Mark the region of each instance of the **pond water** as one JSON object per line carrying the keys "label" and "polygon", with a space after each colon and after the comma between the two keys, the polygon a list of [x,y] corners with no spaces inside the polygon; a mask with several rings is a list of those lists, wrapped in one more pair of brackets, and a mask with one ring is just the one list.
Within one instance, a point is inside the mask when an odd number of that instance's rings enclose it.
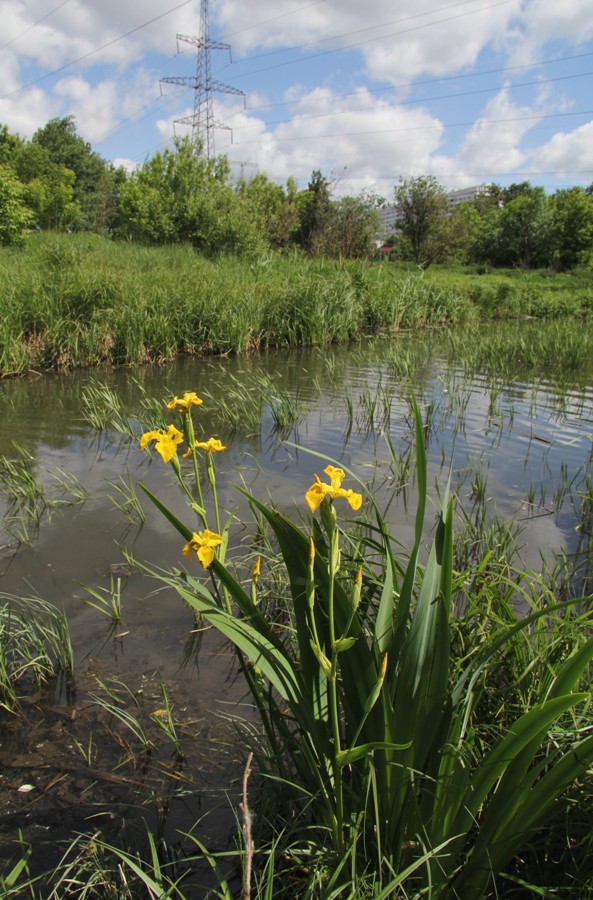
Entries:
{"label": "pond water", "polygon": [[[89,394],[104,384],[116,394],[137,436],[154,422],[142,404],[147,396],[159,402],[193,389],[205,400],[194,416],[198,437],[220,436],[227,450],[216,457],[219,503],[235,517],[230,533],[234,550],[248,548],[250,513],[238,486],[292,514],[305,517],[304,492],[329,461],[348,468],[372,488],[399,542],[409,543],[414,512],[412,390],[424,413],[431,485],[444,486],[451,468],[453,485],[470,523],[499,522],[512,534],[519,565],[541,568],[542,555],[551,563],[562,549],[588,573],[593,421],[593,370],[564,376],[561,383],[542,372],[514,372],[512,378],[481,370],[468,371],[462,359],[450,360],[444,338],[404,336],[343,347],[242,358],[183,359],[162,367],[33,377],[1,383],[0,455],[15,459],[15,442],[30,457],[32,469],[52,504],[40,510],[37,523],[20,515],[6,490],[0,497],[3,531],[0,537],[1,591],[6,595],[42,597],[67,613],[76,663],[75,694],[58,684],[49,696],[33,697],[21,719],[4,722],[0,747],[0,810],[12,823],[0,837],[8,840],[19,826],[35,823],[41,840],[75,800],[84,806],[81,815],[67,826],[89,829],[89,817],[108,807],[111,817],[133,782],[154,802],[153,817],[175,805],[177,822],[188,827],[209,809],[212,832],[228,827],[229,789],[240,780],[239,754],[230,737],[228,716],[238,713],[250,717],[244,688],[227,647],[210,631],[200,631],[176,595],[156,591],[156,583],[131,561],[163,568],[182,565],[180,538],[139,490],[144,522],[125,501],[140,480],[195,529],[170,468],[115,428],[99,431],[88,422]],[[170,751],[140,771],[132,753],[121,770],[117,762],[125,751],[96,701],[104,685],[121,694],[128,687],[135,711],[162,706],[161,679],[191,741],[186,768],[193,774],[184,791]],[[121,621],[115,622],[97,606],[96,594],[107,599],[113,590],[121,591]],[[31,806],[31,795],[17,793],[23,779],[36,787],[39,816]],[[73,488],[72,476],[85,494],[77,498]],[[89,733],[97,736],[89,751]]]}

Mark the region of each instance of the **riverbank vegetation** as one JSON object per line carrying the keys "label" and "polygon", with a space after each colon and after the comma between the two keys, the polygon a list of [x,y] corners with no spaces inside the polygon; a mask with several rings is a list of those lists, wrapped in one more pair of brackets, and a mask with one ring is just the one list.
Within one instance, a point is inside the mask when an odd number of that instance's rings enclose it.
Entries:
{"label": "riverbank vegetation", "polygon": [[97,235],[58,235],[42,233],[31,237],[25,250],[6,248],[0,253],[0,373],[4,375],[106,364],[120,365],[167,361],[186,353],[243,353],[270,347],[322,346],[405,329],[476,323],[491,319],[520,317],[588,319],[593,312],[593,288],[585,273],[556,274],[510,270],[482,273],[474,268],[431,268],[427,273],[410,266],[320,259],[270,253],[254,258],[226,255],[212,260],[194,252],[189,245],[147,248],[135,243],[110,241]]}
{"label": "riverbank vegetation", "polygon": [[[173,149],[156,153],[133,173],[111,167],[78,135],[72,117],[50,121],[28,141],[0,128],[0,339],[0,375],[104,364],[119,365],[168,360],[185,353],[240,353],[262,348],[328,344],[401,329],[453,324],[487,318],[589,316],[593,307],[590,273],[593,256],[593,192],[573,187],[550,195],[526,182],[505,187],[483,186],[472,200],[451,206],[442,187],[433,178],[421,177],[399,182],[392,197],[334,197],[331,182],[316,170],[303,191],[290,178],[285,187],[270,182],[264,174],[234,181],[226,158],[207,159],[190,140],[178,140]],[[380,211],[391,204],[395,212],[391,236],[380,224]]]}

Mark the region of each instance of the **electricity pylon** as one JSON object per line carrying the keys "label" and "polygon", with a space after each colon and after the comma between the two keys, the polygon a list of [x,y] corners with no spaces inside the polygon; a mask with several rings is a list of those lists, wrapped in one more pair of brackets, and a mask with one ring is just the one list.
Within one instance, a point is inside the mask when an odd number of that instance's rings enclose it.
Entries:
{"label": "electricity pylon", "polygon": [[228,50],[231,61],[231,45],[212,40],[209,35],[209,23],[208,0],[201,0],[200,31],[199,37],[195,37],[177,34],[177,41],[183,41],[197,47],[197,58],[196,73],[194,77],[166,77],[161,79],[161,83],[169,83],[193,87],[194,93],[194,110],[193,115],[175,120],[175,124],[190,124],[192,128],[192,138],[196,143],[201,142],[202,152],[209,160],[215,153],[214,133],[216,128],[231,131],[230,127],[215,120],[213,109],[213,92],[233,94],[245,97],[245,92],[211,78],[210,51],[215,50]]}

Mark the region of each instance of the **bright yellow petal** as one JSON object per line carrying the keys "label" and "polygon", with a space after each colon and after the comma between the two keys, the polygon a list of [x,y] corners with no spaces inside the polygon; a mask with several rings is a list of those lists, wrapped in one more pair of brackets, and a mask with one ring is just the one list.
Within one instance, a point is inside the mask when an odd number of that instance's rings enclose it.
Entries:
{"label": "bright yellow petal", "polygon": [[216,452],[220,452],[226,449],[219,439],[211,437],[206,441],[195,441],[195,447],[203,450],[209,453]]}
{"label": "bright yellow petal", "polygon": [[362,503],[362,494],[349,490],[347,493],[347,499],[352,509],[356,511],[360,510]]}
{"label": "bright yellow petal", "polygon": [[155,443],[155,448],[160,454],[165,464],[169,463],[176,454],[177,452],[177,443],[173,441],[166,435],[162,435]]}
{"label": "bright yellow petal", "polygon": [[210,546],[206,545],[201,545],[197,551],[198,557],[202,563],[203,566],[206,570],[210,565],[214,557],[214,550]]}
{"label": "bright yellow petal", "polygon": [[167,433],[167,437],[171,440],[177,444],[183,442],[183,436],[182,432],[173,425],[169,425]]}
{"label": "bright yellow petal", "polygon": [[308,490],[305,495],[306,501],[312,513],[316,513],[315,512],[322,501],[327,491],[328,486],[321,483],[316,475],[316,481]]}
{"label": "bright yellow petal", "polygon": [[345,473],[343,469],[329,465],[325,468],[324,473],[327,474],[331,481],[331,486],[334,490],[339,489],[345,477]]}
{"label": "bright yellow petal", "polygon": [[198,397],[196,393],[192,391],[191,392],[185,391],[183,397],[183,402],[186,408],[192,405],[201,405],[204,401]]}
{"label": "bright yellow petal", "polygon": [[199,542],[202,546],[213,547],[220,545],[222,542],[222,537],[218,534],[207,529],[203,532],[199,532],[196,537]]}
{"label": "bright yellow petal", "polygon": [[200,405],[203,403],[202,399],[198,397],[196,393],[192,391],[185,391],[182,398],[175,397],[168,403],[166,405],[168,409],[173,409],[178,407],[184,411],[186,411],[191,405]]}
{"label": "bright yellow petal", "polygon": [[192,540],[186,544],[184,546],[182,550],[182,554],[190,560],[192,556],[193,546]]}
{"label": "bright yellow petal", "polygon": [[144,449],[151,440],[157,440],[162,434],[158,431],[153,431],[155,430],[144,433],[141,437],[140,442],[140,449]]}

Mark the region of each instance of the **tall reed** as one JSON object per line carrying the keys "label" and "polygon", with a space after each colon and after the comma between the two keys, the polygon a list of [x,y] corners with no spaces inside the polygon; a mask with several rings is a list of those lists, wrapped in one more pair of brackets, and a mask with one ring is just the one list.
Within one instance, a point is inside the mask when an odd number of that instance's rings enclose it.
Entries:
{"label": "tall reed", "polygon": [[559,319],[590,317],[593,304],[588,289],[564,280],[560,291],[542,278],[522,282],[441,272],[413,273],[385,265],[327,260],[306,260],[298,256],[267,255],[258,260],[224,257],[214,260],[202,258],[188,246],[146,248],[85,235],[42,235],[34,236],[23,253],[0,252],[0,374],[15,374],[35,369],[63,369],[107,363],[119,365],[169,360],[183,352],[245,353],[266,346],[327,345],[400,329],[465,324],[489,317],[524,315]]}

